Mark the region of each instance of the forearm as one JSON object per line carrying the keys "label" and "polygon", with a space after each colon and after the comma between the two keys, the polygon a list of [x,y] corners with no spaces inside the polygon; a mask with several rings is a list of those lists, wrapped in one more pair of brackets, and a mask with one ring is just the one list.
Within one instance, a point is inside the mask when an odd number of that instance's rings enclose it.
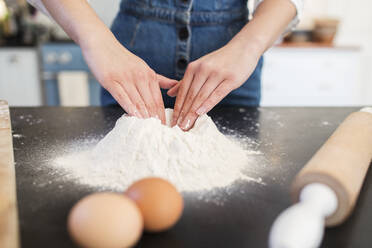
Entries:
{"label": "forearm", "polygon": [[264,0],[257,8],[251,21],[245,25],[243,29],[229,42],[233,44],[237,43],[246,51],[249,53],[255,52],[257,56],[261,56],[267,49],[273,45],[277,38],[281,35],[288,25],[296,15],[296,7],[288,0]]}
{"label": "forearm", "polygon": [[107,27],[99,18],[95,12],[90,6],[86,0],[42,0],[38,2],[43,3],[45,7],[53,18],[75,42],[81,46],[88,46],[96,42],[94,41],[100,38],[105,37],[105,38],[114,39],[114,37],[110,30]]}

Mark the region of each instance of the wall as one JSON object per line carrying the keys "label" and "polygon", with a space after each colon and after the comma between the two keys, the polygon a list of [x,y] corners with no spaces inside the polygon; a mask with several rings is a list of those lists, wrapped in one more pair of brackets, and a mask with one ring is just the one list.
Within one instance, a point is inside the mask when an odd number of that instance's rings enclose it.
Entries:
{"label": "wall", "polygon": [[316,17],[327,16],[339,18],[341,21],[338,33],[335,40],[335,45],[346,46],[359,46],[361,49],[362,58],[361,56],[361,82],[363,86],[365,94],[363,99],[365,104],[372,105],[372,17],[370,13],[372,8],[372,1],[366,0],[356,0],[352,1],[346,0],[306,0],[305,5],[304,18],[299,27],[307,27],[311,26],[311,18]]}
{"label": "wall", "polygon": [[98,15],[103,21],[107,26],[110,26],[112,22],[118,11],[119,7],[120,0],[91,0],[89,1],[92,7],[94,8]]}

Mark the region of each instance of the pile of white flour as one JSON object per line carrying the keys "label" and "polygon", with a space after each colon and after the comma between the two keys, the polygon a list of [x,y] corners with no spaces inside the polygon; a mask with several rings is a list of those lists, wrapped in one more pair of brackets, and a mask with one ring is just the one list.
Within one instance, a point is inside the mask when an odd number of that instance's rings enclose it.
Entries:
{"label": "pile of white flour", "polygon": [[239,145],[220,133],[210,117],[206,115],[199,117],[194,126],[189,132],[184,132],[176,126],[172,128],[169,125],[172,113],[172,109],[166,109],[167,126],[161,124],[159,120],[153,118],[149,119],[141,119],[124,115],[118,120],[115,126],[94,148],[87,151],[60,157],[55,160],[53,164],[63,171],[66,176],[81,184],[108,190],[123,190],[136,180],[150,176],[157,176],[169,180],[181,191],[198,191],[209,190],[229,186],[235,181],[241,179],[251,179],[242,173],[243,169],[253,162],[248,152],[242,149]]}

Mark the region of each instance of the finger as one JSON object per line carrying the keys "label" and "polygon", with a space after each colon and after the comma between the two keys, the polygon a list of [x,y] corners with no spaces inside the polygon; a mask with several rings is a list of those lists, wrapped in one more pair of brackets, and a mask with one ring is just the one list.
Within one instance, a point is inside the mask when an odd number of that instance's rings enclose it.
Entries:
{"label": "finger", "polygon": [[207,99],[196,111],[196,112],[199,116],[204,114],[208,112],[216,105],[233,90],[232,84],[230,81],[226,80],[219,85]]}
{"label": "finger", "polygon": [[128,115],[133,116],[135,116],[139,118],[143,118],[141,114],[133,103],[128,95],[122,87],[120,83],[116,82],[112,82],[107,88],[107,89],[122,108],[126,111]]}
{"label": "finger", "polygon": [[142,97],[138,91],[136,87],[136,86],[131,83],[121,83],[122,86],[126,91],[133,104],[135,104],[137,110],[141,115],[142,118],[149,118],[150,116],[144,101],[143,101]]}
{"label": "finger", "polygon": [[165,117],[165,111],[164,104],[160,88],[159,83],[156,78],[153,82],[150,83],[150,90],[152,93],[153,98],[155,102],[156,107],[158,116],[162,123],[163,124],[167,123],[166,122]]}
{"label": "finger", "polygon": [[137,81],[136,86],[136,87],[144,102],[147,110],[149,114],[149,117],[161,118],[158,115],[156,106],[155,101],[152,94],[150,88],[150,84],[152,83],[148,82],[152,79],[146,79],[144,80],[138,79],[142,81]]}
{"label": "finger", "polygon": [[178,122],[179,116],[183,106],[184,101],[194,76],[194,69],[191,63],[188,67],[186,70],[184,77],[181,81],[176,100],[174,107],[172,118],[171,126],[175,126]]}
{"label": "finger", "polygon": [[157,74],[157,79],[161,88],[165,89],[169,89],[173,87],[179,83],[179,81],[172,79],[170,79],[159,74]]}
{"label": "finger", "polygon": [[203,85],[207,80],[209,75],[205,72],[199,71],[194,77],[193,81],[192,81],[189,89],[186,96],[179,118],[178,118],[180,123],[183,123],[184,118],[188,113],[195,99]]}
{"label": "finger", "polygon": [[179,82],[178,84],[174,86],[170,89],[167,91],[167,95],[171,97],[173,97],[177,96],[178,91],[180,86]]}
{"label": "finger", "polygon": [[185,117],[183,121],[180,126],[185,131],[191,129],[199,115],[196,112],[200,107],[210,96],[219,86],[222,82],[219,78],[215,77],[213,77],[208,79],[206,83],[203,85],[198,94],[193,104],[190,109],[189,113]]}

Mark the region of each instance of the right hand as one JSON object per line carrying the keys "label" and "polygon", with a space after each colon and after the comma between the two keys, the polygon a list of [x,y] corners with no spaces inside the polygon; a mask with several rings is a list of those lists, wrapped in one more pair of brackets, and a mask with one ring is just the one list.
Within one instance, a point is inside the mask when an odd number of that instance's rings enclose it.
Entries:
{"label": "right hand", "polygon": [[170,79],[155,73],[143,60],[129,51],[116,40],[114,36],[107,35],[111,37],[102,37],[95,39],[94,44],[81,45],[84,57],[89,67],[96,78],[105,89],[109,91],[114,98],[129,115],[144,118],[154,117],[160,119],[165,125],[165,115],[164,104],[161,93],[160,88],[169,89],[176,85],[178,81]]}

